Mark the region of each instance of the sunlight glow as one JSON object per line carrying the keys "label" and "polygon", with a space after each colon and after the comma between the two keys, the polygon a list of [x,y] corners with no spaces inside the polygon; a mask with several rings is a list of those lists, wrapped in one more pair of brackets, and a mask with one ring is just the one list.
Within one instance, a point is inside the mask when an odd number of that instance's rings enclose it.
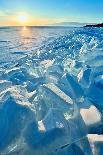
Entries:
{"label": "sunlight glow", "polygon": [[25,15],[19,15],[18,17],[18,21],[22,23],[26,23],[28,21],[28,17]]}
{"label": "sunlight glow", "polygon": [[23,29],[25,32],[27,30],[26,26],[24,26]]}

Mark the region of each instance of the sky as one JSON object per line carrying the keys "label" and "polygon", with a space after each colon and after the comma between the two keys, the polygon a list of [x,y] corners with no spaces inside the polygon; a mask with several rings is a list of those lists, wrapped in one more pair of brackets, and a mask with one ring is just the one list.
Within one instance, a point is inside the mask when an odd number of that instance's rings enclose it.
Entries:
{"label": "sky", "polygon": [[83,22],[90,23],[96,23],[103,22],[103,0],[0,0],[0,26],[7,26],[11,25],[12,26],[31,25],[49,25],[54,23],[65,22],[80,22],[85,23]]}

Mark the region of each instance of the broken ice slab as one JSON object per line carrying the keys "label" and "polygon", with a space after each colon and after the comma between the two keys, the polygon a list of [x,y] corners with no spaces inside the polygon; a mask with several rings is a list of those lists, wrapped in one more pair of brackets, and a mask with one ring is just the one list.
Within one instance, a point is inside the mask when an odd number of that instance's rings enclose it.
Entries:
{"label": "broken ice slab", "polygon": [[94,80],[96,88],[97,87],[101,89],[102,91],[103,89],[103,75],[101,75],[97,76]]}
{"label": "broken ice slab", "polygon": [[47,60],[42,61],[41,60],[40,65],[45,67],[46,69],[53,65],[53,64],[55,60],[56,59],[50,60],[49,59]]}
{"label": "broken ice slab", "polygon": [[[75,65],[75,60],[73,60],[69,58],[65,60],[64,61],[64,68],[66,69],[67,68],[68,70],[68,71],[72,69]],[[66,67],[70,67],[68,68]]]}
{"label": "broken ice slab", "polygon": [[95,83],[95,79],[103,74],[103,65],[99,66],[98,66],[93,69],[91,67],[92,71],[91,78],[90,79],[91,83]]}
{"label": "broken ice slab", "polygon": [[[62,148],[68,147],[67,146],[80,140],[84,137],[86,136],[85,125],[82,121],[82,120],[79,114],[77,117],[77,115],[69,121],[67,121],[63,115],[63,113],[58,109],[51,108],[48,112],[44,119],[38,122],[38,129],[36,128],[35,123],[31,123],[28,127],[25,134],[25,139],[31,151],[32,149],[33,153],[40,155],[42,151],[42,154],[47,155],[52,153],[56,154],[55,153]],[[81,148],[84,147],[84,144],[80,142]],[[87,143],[88,141],[84,142]]]}
{"label": "broken ice slab", "polygon": [[92,67],[96,67],[101,66],[103,65],[103,56],[99,55],[101,56],[98,56],[94,58],[90,57],[92,58],[86,62],[88,63],[85,63]]}
{"label": "broken ice slab", "polygon": [[[39,82],[35,82],[35,83],[31,81],[27,81],[25,84],[25,86],[28,92],[33,92],[36,88],[38,86]],[[39,80],[39,79],[38,78],[38,80]]]}
{"label": "broken ice slab", "polygon": [[33,103],[34,105],[37,109],[36,112],[37,110],[37,115],[39,120],[42,120],[47,112],[50,108],[56,108],[60,110],[61,111],[66,114],[66,112],[68,117],[72,115],[74,110],[74,103],[72,99],[66,94],[55,85],[50,83],[48,84],[44,84],[42,87],[41,85],[37,91],[37,95],[34,99]]}
{"label": "broken ice slab", "polygon": [[12,84],[10,81],[4,80],[0,80],[0,93],[13,85]]}
{"label": "broken ice slab", "polygon": [[69,119],[68,120],[68,125],[70,129],[70,137],[71,143],[76,142],[74,141],[78,140],[87,135],[87,129],[85,123],[80,114],[77,109],[76,111],[75,109],[75,115]]}
{"label": "broken ice slab", "polygon": [[[84,121],[87,126],[87,127],[91,128],[89,127],[96,126],[98,124],[99,125],[100,124],[102,120],[102,116],[99,111],[95,106],[91,105],[90,107],[86,109],[87,108],[83,109],[80,109],[80,112],[82,117]],[[95,112],[95,116],[94,114]]]}
{"label": "broken ice slab", "polygon": [[66,60],[65,59],[64,65],[64,69],[69,73],[75,76],[77,76],[79,73],[81,69],[80,67],[78,68],[76,68],[76,61],[69,58]]}
{"label": "broken ice slab", "polygon": [[57,86],[69,96],[73,99],[76,100],[77,98],[80,99],[83,95],[84,92],[82,87],[81,86],[78,82],[77,78],[74,77],[69,74],[64,74],[57,84]]}
{"label": "broken ice slab", "polygon": [[13,85],[18,85],[22,84],[28,80],[29,78],[28,73],[27,75],[26,69],[22,68],[14,67],[16,68],[12,68],[6,71],[6,75],[7,75],[9,81],[11,81]]}
{"label": "broken ice slab", "polygon": [[54,128],[64,128],[65,131],[68,136],[70,135],[68,135],[69,133],[68,132],[69,128],[68,130],[68,125],[67,120],[66,122],[64,115],[63,117],[63,113],[59,110],[55,108],[51,108],[47,113],[47,114],[43,120],[42,121],[44,128],[44,132],[46,130],[50,130]]}
{"label": "broken ice slab", "polygon": [[98,129],[101,125],[102,127],[103,121],[102,114],[101,113],[96,107],[93,102],[91,102],[88,98],[84,98],[84,101],[78,104],[78,106],[80,109],[80,113],[82,117],[82,118],[84,121],[86,125],[88,132],[89,133],[95,132],[97,128]]}
{"label": "broken ice slab", "polygon": [[85,124],[83,120],[78,111],[78,109],[75,109],[75,113],[74,114],[71,118],[67,117],[68,118],[67,120],[65,119],[66,115],[66,114],[64,115],[62,111],[57,108],[52,108],[46,113],[48,114],[44,117],[43,121],[45,129],[46,130],[51,130],[49,129],[57,127],[60,128],[64,128],[65,130],[65,132],[69,133],[66,136],[68,137],[69,135],[69,139],[71,143],[72,142],[86,135],[87,131],[85,128]]}
{"label": "broken ice slab", "polygon": [[34,64],[36,65],[33,64],[27,65],[28,69],[27,71],[28,73],[36,78],[43,77],[44,76],[47,69],[53,65],[54,61],[55,60],[45,60],[43,62],[42,60],[39,64],[39,65]]}
{"label": "broken ice slab", "polygon": [[86,43],[84,43],[80,50],[79,55],[80,56],[82,55],[80,54],[86,53],[88,49],[88,47]]}
{"label": "broken ice slab", "polygon": [[63,67],[59,64],[54,64],[54,65],[49,67],[47,70],[47,74],[55,74],[53,75],[57,76],[61,77],[63,75],[64,71]]}
{"label": "broken ice slab", "polygon": [[[68,123],[63,115],[63,113],[58,109],[51,108],[48,112],[44,119],[43,118],[42,122],[44,128],[42,130],[42,127],[41,127],[42,125],[40,125],[42,123],[40,123],[39,123],[40,126],[41,128],[41,131],[49,132],[47,131],[51,132],[50,135],[49,139],[51,136],[51,139],[53,135],[51,134],[53,134],[52,130],[56,130],[55,131],[56,132],[55,135],[56,141],[55,145],[53,144],[55,141],[50,142],[52,143],[52,145],[52,149],[54,150],[59,147],[60,147],[65,144],[67,143],[71,143],[70,127],[69,129],[68,127]],[[58,135],[59,131],[59,128],[62,132],[61,131],[61,135],[60,137],[56,136]],[[51,145],[51,144],[48,143],[48,146]],[[58,133],[56,131],[57,129],[58,131]]]}
{"label": "broken ice slab", "polygon": [[44,86],[48,88],[62,99],[66,102],[70,104],[73,104],[73,100],[63,92],[55,85],[52,83],[48,83],[50,84],[44,84]]}
{"label": "broken ice slab", "polygon": [[[44,123],[43,125],[45,129],[45,130],[49,130],[52,128],[56,128],[58,123],[58,128],[59,126],[59,124],[63,127],[64,127],[63,119],[58,121],[58,118],[62,118],[58,116],[59,112],[65,118],[64,123],[67,119],[67,131],[70,130],[69,135],[69,137],[70,141],[74,141],[74,140],[78,139],[83,136],[86,135],[85,124],[82,118],[79,113],[78,108],[75,104],[73,100],[66,94],[62,91],[55,85],[51,83],[49,84],[45,84],[41,87],[39,89],[37,95],[38,93],[38,97],[34,99],[34,105],[36,108],[36,116],[38,120],[43,122]],[[62,123],[60,124],[59,122],[60,122]],[[55,112],[56,111],[58,112]],[[49,123],[46,123],[47,122]],[[57,121],[57,124],[56,123]]]}
{"label": "broken ice slab", "polygon": [[93,51],[98,45],[98,40],[97,42],[96,38],[93,37],[89,43],[88,45],[88,43],[84,43],[80,50],[79,55],[80,59],[82,56],[86,56],[89,52],[90,54],[92,50]]}
{"label": "broken ice slab", "polygon": [[89,88],[91,81],[90,82],[91,78],[91,68],[88,68],[84,70],[82,78],[80,79],[79,83],[82,87],[84,89],[85,88]]}
{"label": "broken ice slab", "polygon": [[[44,68],[42,65],[41,67],[38,61],[36,62],[32,63],[34,62],[26,63],[25,62],[22,66],[26,71],[27,72],[29,76],[33,76],[34,78],[38,78],[43,76],[44,74]],[[38,66],[38,64],[39,64],[39,65]]]}
{"label": "broken ice slab", "polygon": [[62,142],[66,142],[64,141],[68,139],[65,139],[65,135],[66,135],[64,128],[60,128],[54,127],[56,128],[51,128],[50,130],[42,131],[36,129],[35,124],[36,123],[33,123],[29,124],[29,125],[25,133],[25,140],[28,145],[28,147],[31,153],[32,150],[32,153],[39,155],[41,155],[41,151],[43,155],[47,155],[50,154],[56,150],[56,148],[61,147],[62,144],[65,144]]}
{"label": "broken ice slab", "polygon": [[103,113],[103,91],[99,88],[97,86],[96,87],[94,83],[92,83],[89,88],[86,92],[87,93],[85,93],[88,98],[92,101],[97,108],[97,110],[98,108],[100,112]]}
{"label": "broken ice slab", "polygon": [[52,154],[55,155],[69,155],[67,154],[72,155],[94,155],[92,152],[91,148],[90,147],[90,143],[89,145],[88,138],[86,137],[82,137],[82,138],[78,140],[73,143],[72,143],[69,145],[65,145],[60,148],[59,147],[56,151],[56,154]]}
{"label": "broken ice slab", "polygon": [[65,74],[64,74],[61,79],[60,79],[56,85],[57,87],[67,95],[74,100],[75,100],[75,94],[72,93],[74,93],[67,79]]}
{"label": "broken ice slab", "polygon": [[96,57],[103,56],[103,49],[97,49],[99,48],[96,49],[91,52],[87,53],[86,57],[88,60],[88,61],[92,59],[95,59]]}
{"label": "broken ice slab", "polygon": [[30,66],[28,70],[28,73],[33,76],[37,78],[40,77],[42,77],[44,75],[44,71],[42,67],[36,67],[32,66],[34,67]]}
{"label": "broken ice slab", "polygon": [[101,66],[103,63],[103,50],[97,49],[95,49],[95,50],[87,52],[87,53],[82,55],[79,57],[79,61],[84,61],[82,62],[86,64],[84,65],[90,65],[88,66],[94,67]]}
{"label": "broken ice slab", "polygon": [[[14,151],[18,146],[17,147],[18,141],[23,135],[23,131],[30,121],[35,120],[35,116],[30,107],[30,103],[26,102],[22,99],[21,100],[19,95],[18,99],[14,96],[18,94],[13,95],[13,93],[9,91],[8,91],[6,92],[0,96],[0,129],[0,154],[1,154],[7,150],[8,151],[4,154],[8,154],[8,152],[10,152],[11,147],[9,146],[13,146],[14,147]],[[18,149],[19,151],[19,148]]]}
{"label": "broken ice slab", "polygon": [[62,66],[60,65],[56,65],[56,64],[52,66],[51,66],[46,70],[45,79],[45,83],[53,83],[57,84],[63,75],[64,74],[64,70]]}
{"label": "broken ice slab", "polygon": [[98,45],[98,40],[94,37],[93,36],[88,46],[88,48],[93,49],[95,49]]}
{"label": "broken ice slab", "polygon": [[89,141],[93,154],[94,155],[102,155],[103,153],[103,135],[93,134],[88,134],[88,137]]}
{"label": "broken ice slab", "polygon": [[13,81],[11,82],[15,85],[19,85],[28,80],[27,79],[27,78],[23,72],[20,71],[15,73],[10,77],[10,79],[8,80]]}
{"label": "broken ice slab", "polygon": [[66,74],[66,77],[70,86],[72,90],[74,95],[75,95],[75,99],[80,98],[83,96],[84,92],[82,88],[78,82],[75,78],[68,74]]}
{"label": "broken ice slab", "polygon": [[81,63],[81,62],[73,60],[69,58],[70,59],[65,60],[64,63],[64,70],[71,75],[76,77],[78,80],[78,82],[82,79],[84,71],[84,69]]}

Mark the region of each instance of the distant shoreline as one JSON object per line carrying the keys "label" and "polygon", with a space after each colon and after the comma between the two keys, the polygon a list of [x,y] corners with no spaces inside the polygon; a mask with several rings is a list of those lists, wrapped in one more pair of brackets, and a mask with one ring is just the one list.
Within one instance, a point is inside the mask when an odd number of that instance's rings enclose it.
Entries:
{"label": "distant shoreline", "polygon": [[83,26],[86,27],[103,27],[103,23],[101,23],[99,24],[89,25]]}

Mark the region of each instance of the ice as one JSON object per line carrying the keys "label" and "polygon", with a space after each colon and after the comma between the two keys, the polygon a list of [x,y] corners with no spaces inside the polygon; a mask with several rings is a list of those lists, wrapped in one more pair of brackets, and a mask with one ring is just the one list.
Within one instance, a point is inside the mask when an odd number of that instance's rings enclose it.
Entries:
{"label": "ice", "polygon": [[39,88],[37,94],[39,95],[35,97],[33,103],[35,106],[37,113],[38,120],[42,120],[46,115],[50,108],[55,108],[60,110],[67,118],[71,116],[72,114],[73,116],[74,110],[74,106],[75,106],[71,98],[68,96],[57,87],[56,86],[52,84],[50,84],[46,85],[48,84],[44,85],[40,87]]}
{"label": "ice", "polygon": [[98,88],[94,85],[92,83],[88,91],[87,92],[87,96],[93,101],[95,106],[102,112],[103,108],[102,100],[103,92],[103,91],[100,91],[102,90]]}
{"label": "ice", "polygon": [[0,80],[0,93],[6,89],[10,87],[11,87],[12,83],[8,81],[4,80]]}
{"label": "ice", "polygon": [[84,54],[87,50],[85,49],[87,49],[87,45],[84,43],[80,50],[80,56],[83,52]]}
{"label": "ice", "polygon": [[74,93],[76,99],[77,98],[81,98],[83,96],[83,92],[84,93],[82,88],[79,84],[75,78],[68,74],[67,73],[66,77]]}
{"label": "ice", "polygon": [[90,42],[89,44],[89,48],[94,49],[97,47],[98,43],[98,42],[95,37],[93,37]]}
{"label": "ice", "polygon": [[[12,94],[9,89],[5,94],[0,96],[0,124],[1,122],[0,129],[0,151],[3,155],[3,151],[6,155],[11,147],[12,146],[16,146],[14,147],[14,151],[17,146],[16,145],[18,144],[18,140],[22,138],[23,134],[23,131],[29,122],[35,119],[34,115],[30,107],[30,103],[24,101],[23,98],[20,102],[20,96],[17,96],[17,94],[14,95],[13,91]],[[14,96],[16,95],[16,97]],[[6,135],[6,139],[5,137]],[[19,149],[21,148],[17,148]]]}
{"label": "ice", "polygon": [[25,32],[21,27],[15,28],[0,29],[0,155],[67,155],[102,155],[103,137],[102,139],[103,131],[103,39],[103,29],[93,28],[79,28],[47,27],[43,28],[37,27],[26,27]]}
{"label": "ice", "polygon": [[44,86],[48,88],[56,94],[61,98],[64,100],[66,101],[64,102],[67,102],[69,104],[73,104],[73,100],[63,92],[56,86],[55,85],[51,83],[52,84],[45,84]]}
{"label": "ice", "polygon": [[89,67],[90,68],[87,67],[84,71],[84,73],[82,69],[82,72],[83,74],[79,82],[80,83],[82,87],[87,88],[90,86],[91,81],[90,77],[91,79],[91,68]]}
{"label": "ice", "polygon": [[91,155],[92,153],[91,148],[89,146],[88,140],[86,136],[85,138],[83,138],[79,140],[74,143],[73,143],[70,145],[66,145],[60,149],[57,153],[57,155],[60,155],[58,154],[63,155],[68,155],[68,153],[71,155],[77,154],[81,155],[85,155],[90,154]]}
{"label": "ice", "polygon": [[[87,125],[93,125],[101,121],[102,117],[101,119],[101,114],[100,113],[95,106],[92,105],[92,107],[91,105],[89,109],[81,109],[80,112],[82,116],[83,119]],[[94,116],[94,114],[95,114],[95,115]]]}
{"label": "ice", "polygon": [[93,134],[89,134],[88,136],[92,150],[94,155],[102,155],[103,149],[103,136],[101,135]]}
{"label": "ice", "polygon": [[102,90],[103,88],[103,75],[99,75],[99,76],[95,78],[95,85]]}
{"label": "ice", "polygon": [[41,61],[40,65],[45,66],[43,67],[47,68],[53,65],[53,64],[55,60],[43,60],[45,61]]}
{"label": "ice", "polygon": [[64,63],[64,67],[65,71],[66,71],[70,74],[76,77],[77,77],[78,82],[82,79],[84,71],[84,67],[82,66],[81,62],[77,62],[77,61],[71,59],[67,59]]}

